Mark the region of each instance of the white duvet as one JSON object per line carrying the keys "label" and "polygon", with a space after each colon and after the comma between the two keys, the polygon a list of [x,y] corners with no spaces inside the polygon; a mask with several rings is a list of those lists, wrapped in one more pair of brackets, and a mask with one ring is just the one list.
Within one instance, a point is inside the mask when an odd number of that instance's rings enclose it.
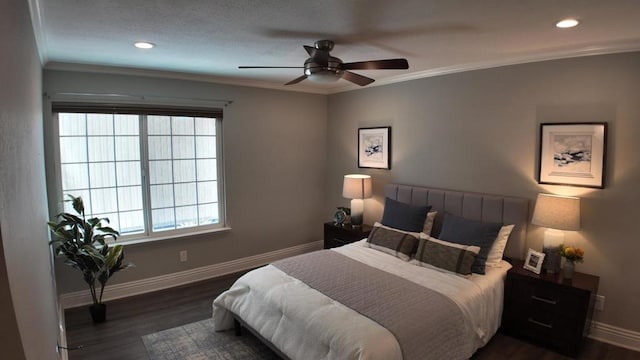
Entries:
{"label": "white duvet", "polygon": [[[386,329],[372,320],[331,299],[271,265],[267,265],[244,275],[236,281],[232,287],[213,301],[213,315],[216,331],[233,328],[233,312],[291,359],[338,359],[383,360],[402,359],[402,353],[394,336]],[[468,358],[480,347],[484,346],[498,329],[502,311],[504,279],[510,265],[504,261],[501,268],[487,268],[487,274],[464,277],[433,268],[421,267],[368,247],[364,240],[332,250],[361,262],[373,266],[444,294],[459,306],[465,318],[465,348],[462,352]]]}

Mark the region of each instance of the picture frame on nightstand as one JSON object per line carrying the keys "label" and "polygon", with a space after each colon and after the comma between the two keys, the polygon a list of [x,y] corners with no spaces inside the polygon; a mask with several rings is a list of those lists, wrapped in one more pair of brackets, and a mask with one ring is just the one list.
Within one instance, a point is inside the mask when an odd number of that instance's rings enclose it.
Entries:
{"label": "picture frame on nightstand", "polygon": [[531,271],[537,274],[540,274],[543,261],[546,255],[542,252],[538,252],[532,249],[528,249],[527,255],[523,267],[525,269]]}

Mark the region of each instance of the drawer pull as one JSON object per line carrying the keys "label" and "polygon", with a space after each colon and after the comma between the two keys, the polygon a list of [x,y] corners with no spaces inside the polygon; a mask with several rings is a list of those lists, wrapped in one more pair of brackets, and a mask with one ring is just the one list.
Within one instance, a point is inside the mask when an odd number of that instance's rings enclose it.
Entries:
{"label": "drawer pull", "polygon": [[532,319],[533,318],[528,318],[528,321],[534,324],[545,327],[550,329],[554,327],[552,326],[554,325],[545,323]]}
{"label": "drawer pull", "polygon": [[531,299],[546,303],[548,304],[555,305],[557,304],[557,301],[555,300],[551,300],[543,298],[533,295],[532,294]]}

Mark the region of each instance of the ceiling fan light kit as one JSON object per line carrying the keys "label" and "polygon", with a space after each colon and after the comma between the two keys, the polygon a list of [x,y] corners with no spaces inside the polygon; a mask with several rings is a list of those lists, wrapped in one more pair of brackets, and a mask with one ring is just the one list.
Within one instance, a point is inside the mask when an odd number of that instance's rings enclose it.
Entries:
{"label": "ceiling fan light kit", "polygon": [[[310,57],[304,63],[304,74],[284,85],[290,85],[298,83],[306,79],[319,83],[324,83],[335,82],[341,78],[361,86],[366,86],[376,80],[354,73],[348,70],[366,70],[389,69],[408,69],[409,65],[406,59],[390,59],[345,63],[340,59],[329,54],[334,46],[334,42],[330,40],[319,40],[314,43],[314,47],[303,45]],[[295,68],[297,67],[264,66],[239,66],[240,69],[255,68]]]}
{"label": "ceiling fan light kit", "polygon": [[339,67],[342,63],[340,59],[331,56],[327,62],[326,66],[316,63],[312,58],[306,59],[304,66],[304,73],[309,80],[320,83],[325,83],[334,82],[338,80],[342,77],[344,71]]}

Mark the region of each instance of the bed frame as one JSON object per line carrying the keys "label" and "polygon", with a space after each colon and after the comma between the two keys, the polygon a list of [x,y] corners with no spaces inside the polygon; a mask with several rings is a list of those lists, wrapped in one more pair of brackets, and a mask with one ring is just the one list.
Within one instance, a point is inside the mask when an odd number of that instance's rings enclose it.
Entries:
{"label": "bed frame", "polygon": [[[467,219],[515,225],[506,247],[504,255],[505,259],[523,259],[526,246],[527,225],[529,221],[529,200],[522,198],[466,192],[397,184],[387,184],[385,188],[385,196],[398,201],[414,205],[432,205],[432,211],[439,211],[434,221],[433,234],[438,234],[442,226],[442,222],[444,211]],[[290,359],[270,342],[249,326],[245,321],[233,313],[235,332],[236,336],[240,336],[243,328],[247,329],[280,357],[286,360]]]}
{"label": "bed frame", "polygon": [[248,330],[259,340],[264,344],[277,355],[280,359],[285,360],[292,360],[279,350],[275,345],[265,338],[250,326],[243,320],[238,316],[236,314],[232,314],[234,319],[234,326],[235,336],[242,336],[242,329],[244,328]]}

